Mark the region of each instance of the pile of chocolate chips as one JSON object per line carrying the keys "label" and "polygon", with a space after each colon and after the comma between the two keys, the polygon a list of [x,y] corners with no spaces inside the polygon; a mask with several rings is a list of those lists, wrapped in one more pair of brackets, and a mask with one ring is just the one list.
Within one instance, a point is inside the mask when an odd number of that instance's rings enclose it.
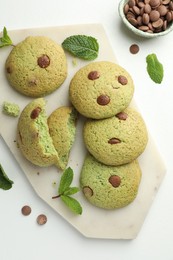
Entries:
{"label": "pile of chocolate chips", "polygon": [[168,27],[173,21],[173,1],[171,0],[130,0],[125,4],[124,9],[124,13],[128,21],[139,30],[150,33],[158,33],[166,30]]}

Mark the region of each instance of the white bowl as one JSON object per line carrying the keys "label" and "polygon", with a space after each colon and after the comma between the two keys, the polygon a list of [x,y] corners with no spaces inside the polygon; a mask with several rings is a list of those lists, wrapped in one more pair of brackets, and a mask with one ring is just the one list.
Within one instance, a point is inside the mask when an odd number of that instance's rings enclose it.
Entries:
{"label": "white bowl", "polygon": [[141,37],[150,38],[155,38],[159,36],[163,36],[167,34],[173,30],[173,21],[168,27],[166,30],[158,33],[150,33],[142,31],[133,26],[127,19],[124,13],[124,8],[125,4],[129,1],[127,0],[121,0],[119,4],[118,10],[119,12],[119,14],[123,22],[127,28],[135,34],[141,36]]}

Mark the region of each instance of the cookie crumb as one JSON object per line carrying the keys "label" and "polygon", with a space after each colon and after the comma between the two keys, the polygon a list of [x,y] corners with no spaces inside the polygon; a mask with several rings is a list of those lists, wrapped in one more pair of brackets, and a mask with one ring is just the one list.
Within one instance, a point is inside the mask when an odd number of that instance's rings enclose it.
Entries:
{"label": "cookie crumb", "polygon": [[77,66],[78,64],[77,60],[75,59],[73,59],[72,62],[73,66]]}
{"label": "cookie crumb", "polygon": [[52,184],[53,187],[55,187],[57,183],[55,182],[57,181],[53,181]]}
{"label": "cookie crumb", "polygon": [[14,103],[12,103],[5,101],[3,104],[3,113],[10,116],[17,117],[18,117],[19,113],[20,113],[20,109],[18,105]]}

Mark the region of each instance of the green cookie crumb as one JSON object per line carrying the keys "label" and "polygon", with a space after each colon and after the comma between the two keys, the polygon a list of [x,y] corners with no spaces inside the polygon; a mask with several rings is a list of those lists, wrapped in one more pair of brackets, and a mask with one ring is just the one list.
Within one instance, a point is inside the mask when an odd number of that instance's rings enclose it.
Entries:
{"label": "green cookie crumb", "polygon": [[78,63],[76,59],[73,59],[72,62],[73,66],[77,66]]}
{"label": "green cookie crumb", "polygon": [[11,116],[16,117],[19,115],[20,111],[20,109],[18,105],[14,103],[12,103],[5,101],[3,104],[3,112],[7,115]]}

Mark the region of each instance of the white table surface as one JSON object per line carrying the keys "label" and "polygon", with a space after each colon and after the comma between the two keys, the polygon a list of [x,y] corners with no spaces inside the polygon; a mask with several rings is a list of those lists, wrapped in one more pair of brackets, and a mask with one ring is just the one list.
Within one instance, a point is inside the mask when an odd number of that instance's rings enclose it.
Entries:
{"label": "white table surface", "polygon": [[[8,30],[37,27],[44,27],[84,23],[102,23],[104,27],[118,61],[120,65],[127,69],[131,74],[135,82],[136,87],[135,92],[135,99],[151,133],[163,158],[167,168],[167,173],[156,196],[143,225],[136,239],[134,240],[117,240],[95,239],[86,238],[77,231],[37,196],[28,182],[25,176],[12,156],[2,139],[0,137],[0,161],[8,175],[15,183],[12,189],[8,191],[0,190],[0,260],[26,260],[69,259],[73,260],[84,259],[90,259],[147,260],[173,260],[173,254],[172,238],[173,230],[173,125],[171,121],[172,117],[173,79],[173,32],[166,36],[151,40],[139,38],[131,34],[122,25],[118,13],[118,0],[108,0],[106,1],[94,0],[81,1],[77,0],[52,0],[46,1],[36,0],[25,1],[19,0],[7,0],[1,2],[0,32],[5,25]],[[159,59],[164,66],[165,73],[163,82],[159,85],[151,81],[146,71],[146,56],[151,53],[156,53]],[[43,226],[36,225],[36,216],[42,213],[46,214],[48,218],[48,222]],[[20,213],[21,207],[26,204],[32,205],[32,214],[26,218]],[[132,43],[137,43],[140,48],[139,54],[133,55],[129,52],[129,48]]]}

